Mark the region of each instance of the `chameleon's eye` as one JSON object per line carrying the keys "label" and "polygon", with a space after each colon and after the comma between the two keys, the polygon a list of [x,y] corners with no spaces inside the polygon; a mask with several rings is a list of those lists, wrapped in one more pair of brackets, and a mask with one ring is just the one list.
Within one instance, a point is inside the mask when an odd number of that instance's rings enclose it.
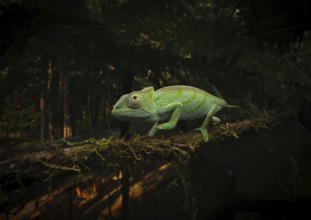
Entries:
{"label": "chameleon's eye", "polygon": [[143,101],[143,97],[141,95],[137,94],[133,94],[129,96],[128,101],[128,105],[133,108],[138,108],[142,106]]}

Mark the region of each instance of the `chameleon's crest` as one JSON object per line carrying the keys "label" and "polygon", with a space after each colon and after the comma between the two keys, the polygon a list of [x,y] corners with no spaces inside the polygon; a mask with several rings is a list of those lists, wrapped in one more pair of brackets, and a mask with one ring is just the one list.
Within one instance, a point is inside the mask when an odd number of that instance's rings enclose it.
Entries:
{"label": "chameleon's crest", "polygon": [[149,113],[151,113],[155,112],[156,106],[154,101],[155,99],[155,94],[154,89],[151,85],[150,87],[147,87],[141,90],[140,93],[142,96],[144,100],[143,103],[143,107],[142,105],[143,110]]}

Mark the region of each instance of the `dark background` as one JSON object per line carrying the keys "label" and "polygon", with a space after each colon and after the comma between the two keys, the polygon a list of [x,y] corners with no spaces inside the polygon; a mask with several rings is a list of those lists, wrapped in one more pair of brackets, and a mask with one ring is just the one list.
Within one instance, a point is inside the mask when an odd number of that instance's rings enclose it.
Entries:
{"label": "dark background", "polygon": [[65,1],[32,1],[2,1],[0,8],[0,90],[0,133],[1,139],[5,142],[11,139],[22,139],[49,140],[89,134],[118,127],[119,122],[111,118],[110,113],[113,105],[122,94],[151,85],[156,88],[176,84],[186,84],[198,87],[216,95],[222,95],[229,103],[233,103],[255,112],[265,109],[273,109],[288,110],[295,115],[301,113],[310,100],[310,25],[310,1],[260,1],[226,0],[212,1],[154,1],[150,0],[112,1],[69,0]]}
{"label": "dark background", "polygon": [[[152,85],[157,89],[167,85],[185,84],[194,86],[226,99],[228,103],[243,107],[241,112],[227,111],[221,113],[225,121],[232,119],[241,120],[262,115],[271,110],[286,115],[286,121],[279,127],[262,132],[252,131],[236,140],[229,139],[221,143],[201,147],[190,165],[191,183],[199,211],[197,219],[302,219],[302,214],[308,214],[311,191],[310,165],[311,95],[311,2],[306,0],[203,0],[199,1],[185,0],[119,0],[115,1],[103,0],[26,0],[14,1],[7,0],[0,2],[0,145],[5,153],[9,147],[19,148],[60,139],[80,140],[84,138],[108,136],[119,131],[120,122],[110,116],[112,107],[122,94]],[[162,188],[156,193],[151,193],[131,206],[131,216],[136,219],[189,219],[189,212],[181,211],[183,188],[179,186],[166,191]],[[62,212],[67,212],[68,195],[72,195],[75,189],[72,185],[64,195],[57,198],[50,207],[43,204],[46,212],[41,213],[43,218],[49,216],[62,218]],[[98,217],[98,212],[83,217],[77,210],[70,217],[83,218]],[[121,134],[128,130],[128,125],[121,123]],[[1,196],[9,192],[0,188]],[[0,207],[4,204],[4,200],[0,199]],[[233,209],[236,215],[232,218]]]}

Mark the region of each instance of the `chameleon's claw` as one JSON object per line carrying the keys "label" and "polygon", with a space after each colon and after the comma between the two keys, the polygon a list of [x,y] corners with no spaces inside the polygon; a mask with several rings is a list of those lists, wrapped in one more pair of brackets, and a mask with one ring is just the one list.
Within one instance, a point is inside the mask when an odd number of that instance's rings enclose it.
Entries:
{"label": "chameleon's claw", "polygon": [[212,118],[212,122],[216,123],[220,123],[221,121],[221,119],[217,117],[213,116]]}
{"label": "chameleon's claw", "polygon": [[205,142],[207,142],[209,140],[208,135],[208,134],[207,130],[201,127],[195,129],[193,130],[197,130],[200,131]]}
{"label": "chameleon's claw", "polygon": [[164,123],[159,125],[155,128],[162,130],[169,130],[175,128],[169,123]]}

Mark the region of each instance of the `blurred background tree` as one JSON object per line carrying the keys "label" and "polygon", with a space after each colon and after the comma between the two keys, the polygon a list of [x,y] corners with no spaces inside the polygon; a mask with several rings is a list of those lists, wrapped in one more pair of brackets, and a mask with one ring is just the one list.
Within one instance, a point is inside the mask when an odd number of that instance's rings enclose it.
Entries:
{"label": "blurred background tree", "polygon": [[[288,31],[281,35],[282,30],[270,25],[272,19],[282,20],[280,17],[267,19],[273,11],[263,11],[270,3],[265,5],[255,0],[250,1],[236,0],[200,0],[196,1],[182,0],[167,1],[139,0],[121,0],[117,1],[101,0],[78,0],[55,1],[41,0],[13,1],[8,0],[0,2],[0,86],[1,102],[0,115],[0,134],[2,138],[31,138],[45,140],[69,138],[74,135],[89,134],[116,127],[118,122],[110,117],[111,108],[120,95],[153,84],[156,88],[174,84],[188,84],[199,87],[214,94],[224,96],[228,102],[244,106],[254,106],[258,109],[284,108],[297,93],[305,99],[310,101],[310,96],[304,91],[310,91],[310,37],[301,26],[298,33]],[[289,8],[288,10],[302,10],[306,8],[299,0],[292,9],[287,1],[274,1],[275,10]],[[284,20],[290,19],[288,15],[282,15]]]}

